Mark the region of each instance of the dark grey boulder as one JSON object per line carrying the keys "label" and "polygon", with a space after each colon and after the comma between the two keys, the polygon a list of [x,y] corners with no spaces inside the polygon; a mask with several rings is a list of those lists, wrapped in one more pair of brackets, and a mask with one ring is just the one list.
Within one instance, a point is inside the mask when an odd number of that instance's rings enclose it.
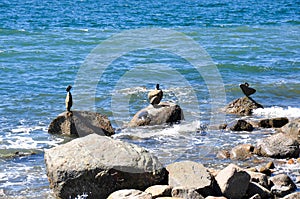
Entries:
{"label": "dark grey boulder", "polygon": [[227,128],[232,131],[253,131],[253,129],[254,129],[252,125],[246,121],[241,119],[240,119],[236,121],[235,121],[232,123],[227,125]]}
{"label": "dark grey boulder", "polygon": [[272,194],[278,197],[283,197],[293,192],[298,188],[288,175],[284,174],[278,174],[278,175],[271,177],[270,180],[274,185],[271,188],[271,190]]}
{"label": "dark grey boulder", "polygon": [[300,143],[300,118],[296,119],[295,119],[291,121],[287,124],[280,129],[285,133],[289,135],[295,139],[297,139]]}
{"label": "dark grey boulder", "polygon": [[225,108],[225,112],[230,114],[245,115],[251,115],[254,109],[261,108],[263,108],[263,106],[255,101],[250,97],[245,96],[245,97],[240,98],[233,101],[228,104]]}
{"label": "dark grey boulder", "polygon": [[107,117],[98,113],[86,111],[74,111],[70,112],[64,112],[57,116],[50,124],[48,129],[48,133],[53,134],[65,135],[69,136],[82,137],[91,134],[95,133],[99,135],[105,135],[109,136],[115,133],[110,121]]}
{"label": "dark grey boulder", "polygon": [[288,118],[284,117],[281,117],[279,118],[263,119],[259,121],[258,126],[264,128],[280,128],[289,122]]}
{"label": "dark grey boulder", "polygon": [[246,194],[250,181],[250,176],[248,173],[232,163],[225,168],[218,173],[216,177],[216,180],[223,194],[226,198],[236,199],[240,199],[244,197]]}
{"label": "dark grey boulder", "polygon": [[248,188],[247,193],[247,197],[249,198],[257,194],[259,194],[260,198],[263,199],[267,199],[271,197],[271,192],[266,188],[262,186],[257,183],[253,182],[250,182]]}
{"label": "dark grey boulder", "polygon": [[90,198],[105,198],[114,191],[122,189],[135,189],[144,190],[148,187],[156,184],[167,183],[167,172],[163,165],[159,162],[157,158],[144,149],[138,146],[95,134],[92,134],[87,136],[73,140],[67,143],[50,149],[45,151],[45,159],[47,174],[50,185],[57,197],[64,198],[74,197],[78,194],[87,193]]}
{"label": "dark grey boulder", "polygon": [[200,194],[205,197],[208,196],[217,196],[221,195],[220,189],[219,188],[215,180],[215,179],[207,169],[202,164],[190,161],[183,161],[181,162],[172,163],[166,167],[169,173],[169,185],[175,187],[184,187],[187,189],[194,189]]}
{"label": "dark grey boulder", "polygon": [[268,176],[265,174],[258,172],[248,171],[246,172],[250,175],[251,179],[251,182],[253,182],[257,183],[262,186],[266,188],[270,187],[269,186],[268,181]]}
{"label": "dark grey boulder", "polygon": [[298,158],[300,150],[299,149],[299,145],[298,141],[287,135],[282,133],[277,133],[279,134],[276,134],[258,141],[257,144],[257,154],[263,156],[275,158]]}
{"label": "dark grey boulder", "polygon": [[174,104],[176,103],[166,102],[162,102],[157,105],[150,105],[147,107],[139,111],[135,114],[133,118],[128,125],[130,127],[142,126],[153,125],[159,125],[167,123],[174,123],[179,122],[179,121],[184,119],[183,113],[182,110],[179,105]]}

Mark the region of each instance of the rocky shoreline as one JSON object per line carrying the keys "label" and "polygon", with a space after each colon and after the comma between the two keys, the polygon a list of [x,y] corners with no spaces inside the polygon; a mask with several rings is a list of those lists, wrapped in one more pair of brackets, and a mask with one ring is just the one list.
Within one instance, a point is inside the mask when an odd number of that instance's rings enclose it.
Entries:
{"label": "rocky shoreline", "polygon": [[[282,164],[291,164],[300,165],[299,151],[300,133],[300,120],[285,118],[266,118],[256,121],[239,119],[229,124],[220,124],[220,129],[227,131],[254,131],[258,129],[274,129],[276,133],[257,141],[256,145],[242,144],[232,148],[221,150],[216,154],[216,158],[227,159],[233,162],[218,170],[207,167],[200,163],[189,161],[175,162],[165,166],[160,163],[158,159],[144,148],[108,137],[114,133],[97,133],[99,128],[108,132],[105,128],[112,129],[110,123],[104,115],[105,126],[99,117],[97,122],[93,122],[93,129],[85,123],[84,117],[75,120],[66,116],[64,120],[57,125],[55,121],[62,121],[55,119],[50,126],[60,126],[60,129],[73,129],[71,128],[61,128],[61,126],[76,126],[80,124],[85,127],[75,129],[79,138],[45,151],[45,161],[50,187],[58,198],[75,198],[79,194],[84,193],[89,198],[182,198],[186,199],[211,198],[229,199],[250,198],[254,199],[259,198],[284,198],[288,199],[300,198],[300,192],[296,191],[300,184],[300,173],[293,179],[286,174],[277,173],[277,160],[287,160]],[[159,107],[159,112],[151,107],[139,111],[128,126],[137,128],[142,125],[152,125],[166,123],[175,123],[184,117],[178,104],[165,104]],[[225,109],[226,113],[241,115],[250,115],[254,109],[263,107],[248,96],[232,101]],[[267,157],[273,160],[268,164],[242,168],[234,164],[235,160],[247,161],[254,156],[261,157]],[[70,135],[73,133],[64,133],[60,131],[56,133]],[[94,131],[84,132],[88,127]],[[55,134],[55,130],[50,132]]]}

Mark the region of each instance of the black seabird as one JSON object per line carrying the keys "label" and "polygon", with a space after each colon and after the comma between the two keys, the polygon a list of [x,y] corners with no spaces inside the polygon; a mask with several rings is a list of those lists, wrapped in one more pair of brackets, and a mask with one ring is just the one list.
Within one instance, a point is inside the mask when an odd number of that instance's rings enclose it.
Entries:
{"label": "black seabird", "polygon": [[246,81],[244,84],[240,84],[240,87],[243,93],[248,97],[256,92],[257,91],[253,88],[249,87],[249,85]]}
{"label": "black seabird", "polygon": [[70,110],[72,106],[73,103],[72,99],[72,95],[70,91],[72,87],[70,84],[66,89],[67,93],[67,95],[65,101],[66,108],[67,112],[71,112]]}

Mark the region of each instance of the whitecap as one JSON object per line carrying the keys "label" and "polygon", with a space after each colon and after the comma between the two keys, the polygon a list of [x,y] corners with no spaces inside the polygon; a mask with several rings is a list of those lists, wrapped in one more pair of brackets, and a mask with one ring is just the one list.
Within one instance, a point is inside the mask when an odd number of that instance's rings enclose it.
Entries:
{"label": "whitecap", "polygon": [[275,107],[265,108],[261,108],[253,110],[253,114],[257,116],[270,117],[286,117],[293,118],[300,117],[300,108],[290,107],[286,108],[274,106]]}

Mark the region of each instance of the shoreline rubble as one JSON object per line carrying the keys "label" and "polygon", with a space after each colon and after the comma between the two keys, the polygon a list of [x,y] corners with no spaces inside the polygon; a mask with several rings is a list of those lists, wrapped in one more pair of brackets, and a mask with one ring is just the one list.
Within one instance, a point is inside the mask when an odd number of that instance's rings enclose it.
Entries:
{"label": "shoreline rubble", "polygon": [[[241,144],[234,147],[229,151],[223,149],[215,156],[232,160],[220,170],[206,167],[200,163],[189,161],[174,162],[165,167],[159,162],[158,158],[149,153],[151,161],[143,159],[143,152],[148,154],[147,150],[132,144],[117,140],[114,140],[109,137],[92,133],[84,137],[75,139],[69,143],[63,144],[48,150],[45,153],[45,159],[48,178],[50,182],[50,186],[54,191],[58,197],[65,198],[74,194],[82,192],[86,192],[87,182],[95,189],[86,194],[91,198],[133,198],[179,198],[210,199],[215,198],[220,199],[259,198],[266,199],[279,197],[283,197],[287,199],[298,197],[300,184],[298,178],[292,179],[288,175],[283,173],[271,162],[266,165],[262,165],[263,161],[259,163],[258,168],[241,168],[234,162],[239,161],[248,161],[255,157],[267,157],[285,164],[295,165],[300,163],[299,153],[300,123],[299,119],[290,120],[284,117],[282,118],[264,118],[257,121],[238,120],[233,124],[227,125],[223,125],[223,130],[234,131],[254,131],[258,129],[274,129],[276,133],[271,133],[263,139],[257,141],[256,145],[246,144]],[[118,161],[122,162],[123,158],[117,158],[120,152],[117,148],[107,145],[106,149],[103,145],[103,139],[110,143],[118,142],[118,145],[129,146],[140,153],[129,153],[125,155],[128,161],[145,160],[136,164],[142,167],[146,167],[157,168],[151,164],[158,165],[159,171],[156,170],[146,174],[148,185],[143,184],[145,180],[139,180],[131,175],[133,170],[131,169],[123,175],[120,168],[130,168],[131,163],[127,166],[115,166],[119,165]],[[253,104],[258,108],[263,106],[244,97],[233,101],[240,103],[235,103],[234,109],[238,110],[237,115],[247,115],[252,113],[253,108]],[[60,193],[64,185],[70,181],[76,184],[76,193],[74,193],[74,185],[64,196]],[[111,168],[104,166],[105,169],[91,169],[91,164],[95,167],[101,165],[105,165],[105,157],[110,164]],[[89,173],[88,181],[81,181],[86,178],[83,174],[78,174],[80,166]],[[105,194],[101,194],[96,197],[92,194],[103,193],[98,191],[99,185],[103,186],[107,188]],[[246,107],[238,108],[236,105],[247,100],[250,107]],[[79,165],[86,156],[91,157],[86,165]],[[119,180],[110,182],[106,181],[109,175],[112,180],[114,175],[117,175]],[[100,140],[97,145],[90,143],[84,143],[89,140]],[[118,183],[121,184],[125,181],[130,185],[117,187]],[[77,151],[76,155],[67,155],[71,150]],[[59,155],[65,161],[60,163],[56,159]],[[59,154],[55,155],[54,151],[60,151]],[[90,156],[94,151],[97,155]],[[79,145],[76,145],[77,142],[83,142]],[[62,185],[61,189],[56,187]],[[125,180],[124,176],[129,178]],[[65,172],[69,170],[69,174]]]}

